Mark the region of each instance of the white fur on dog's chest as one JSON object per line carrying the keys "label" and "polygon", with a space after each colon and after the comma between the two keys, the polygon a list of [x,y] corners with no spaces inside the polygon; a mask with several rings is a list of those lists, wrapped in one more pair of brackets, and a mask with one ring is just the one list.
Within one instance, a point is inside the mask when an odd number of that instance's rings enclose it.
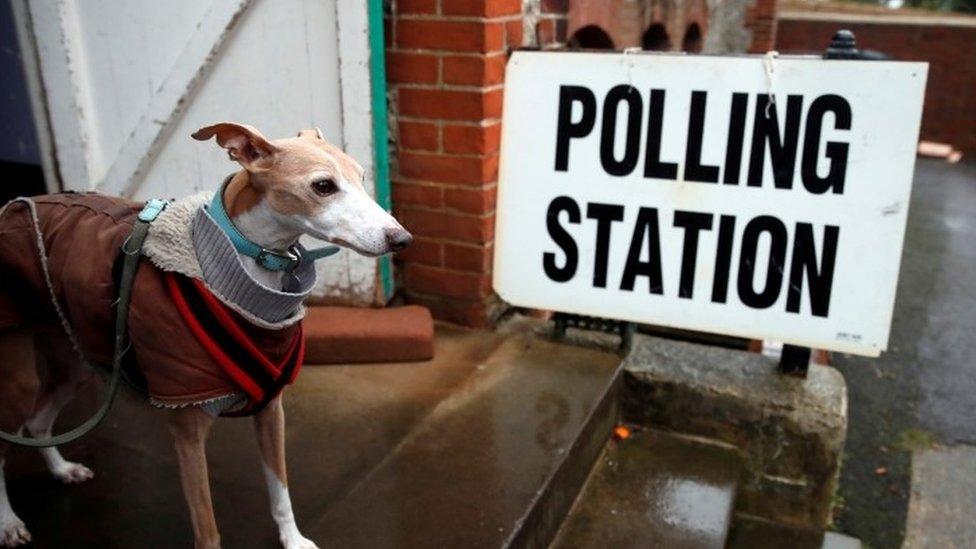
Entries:
{"label": "white fur on dog's chest", "polygon": [[[289,241],[293,233],[275,229],[280,226],[279,214],[275,214],[265,202],[261,203],[237,216],[234,221],[239,230],[251,234],[257,233],[264,234],[266,241],[259,244],[272,249],[285,249],[291,244]],[[278,271],[270,271],[259,266],[254,258],[242,255],[241,259],[245,267],[254,278],[266,286],[274,288],[281,288],[284,274]]]}

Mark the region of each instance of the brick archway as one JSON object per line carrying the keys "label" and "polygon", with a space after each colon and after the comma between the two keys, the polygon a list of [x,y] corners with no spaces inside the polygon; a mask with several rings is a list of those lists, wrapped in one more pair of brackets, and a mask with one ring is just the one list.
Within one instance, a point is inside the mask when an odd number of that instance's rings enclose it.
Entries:
{"label": "brick archway", "polygon": [[682,50],[691,53],[698,53],[702,50],[703,37],[700,26],[697,22],[693,22],[688,25],[682,40]]}
{"label": "brick archway", "polygon": [[593,49],[610,50],[615,49],[614,43],[609,34],[597,25],[588,25],[577,30],[568,41],[568,46],[587,49]]}
{"label": "brick archway", "polygon": [[654,23],[644,33],[641,40],[641,46],[643,50],[658,51],[670,51],[672,48],[671,40],[664,25],[660,23]]}

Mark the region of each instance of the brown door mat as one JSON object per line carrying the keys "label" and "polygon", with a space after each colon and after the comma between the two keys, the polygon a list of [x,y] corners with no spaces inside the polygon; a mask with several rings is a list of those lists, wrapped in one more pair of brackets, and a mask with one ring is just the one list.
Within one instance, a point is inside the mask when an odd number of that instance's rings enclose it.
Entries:
{"label": "brown door mat", "polygon": [[306,341],[305,365],[322,364],[423,361],[434,357],[434,330],[432,317],[428,309],[420,306],[408,306],[382,309],[326,306],[310,306],[303,325]]}

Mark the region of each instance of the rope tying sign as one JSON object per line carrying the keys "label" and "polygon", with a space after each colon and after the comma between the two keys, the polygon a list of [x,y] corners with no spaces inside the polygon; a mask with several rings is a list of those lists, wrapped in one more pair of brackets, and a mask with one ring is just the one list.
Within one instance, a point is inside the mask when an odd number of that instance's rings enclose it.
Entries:
{"label": "rope tying sign", "polygon": [[765,109],[765,116],[768,120],[770,116],[770,107],[775,105],[776,99],[773,90],[774,66],[774,61],[780,54],[776,51],[768,51],[763,57],[763,64],[767,81],[767,103]]}

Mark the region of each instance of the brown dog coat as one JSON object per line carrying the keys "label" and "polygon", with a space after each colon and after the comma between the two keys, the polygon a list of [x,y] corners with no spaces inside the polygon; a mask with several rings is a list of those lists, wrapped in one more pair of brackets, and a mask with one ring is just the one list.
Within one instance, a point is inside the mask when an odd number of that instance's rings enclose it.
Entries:
{"label": "brown dog coat", "polygon": [[[60,322],[54,299],[74,332],[85,358],[94,363],[108,364],[112,362],[117,269],[120,250],[144,204],[124,199],[89,193],[72,193],[32,197],[37,213],[36,225],[28,203],[12,202],[0,213],[0,330],[39,325],[57,327]],[[142,261],[135,279],[129,319],[129,334],[133,355],[145,384],[142,388],[156,405],[173,406],[197,404],[245,392],[240,384],[200,341],[175,305],[168,277],[184,277],[179,274],[165,273],[149,261]],[[302,337],[300,321],[278,329],[257,326],[226,306],[224,311],[271,363],[280,364],[294,354],[296,338]],[[254,411],[259,404],[252,396],[245,411]],[[42,261],[46,261],[51,286],[49,290]],[[289,382],[301,361],[299,356],[295,371],[289,371]],[[267,388],[277,394],[281,386]]]}

